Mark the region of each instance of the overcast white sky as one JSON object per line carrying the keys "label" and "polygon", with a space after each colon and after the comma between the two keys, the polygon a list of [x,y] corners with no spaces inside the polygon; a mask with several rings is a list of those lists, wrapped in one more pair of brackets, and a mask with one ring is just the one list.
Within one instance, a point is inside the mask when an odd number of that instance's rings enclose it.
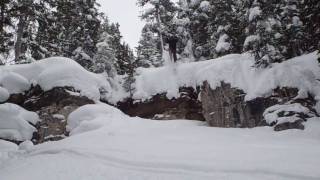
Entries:
{"label": "overcast white sky", "polygon": [[120,30],[123,36],[124,41],[126,41],[131,47],[132,48],[137,46],[138,41],[140,37],[141,30],[144,24],[140,19],[139,17],[141,9],[140,8],[136,6],[136,0],[97,0],[100,5],[101,3],[101,11],[107,14],[109,18],[112,22],[118,22],[120,25]]}

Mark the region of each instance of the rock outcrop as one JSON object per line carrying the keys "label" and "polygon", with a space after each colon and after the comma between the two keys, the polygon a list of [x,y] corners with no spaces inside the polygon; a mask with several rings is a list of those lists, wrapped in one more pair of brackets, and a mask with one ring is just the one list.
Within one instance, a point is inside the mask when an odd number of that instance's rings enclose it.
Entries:
{"label": "rock outcrop", "polygon": [[68,135],[66,128],[67,123],[66,119],[69,114],[79,107],[88,104],[93,104],[95,102],[86,97],[82,96],[78,93],[72,88],[68,87],[57,87],[45,92],[38,86],[34,86],[28,91],[23,94],[14,94],[10,96],[8,102],[13,103],[19,105],[27,110],[37,112],[39,116],[42,121],[36,125],[38,132],[34,134],[33,141],[35,143],[40,143],[51,140],[59,140],[63,138]]}
{"label": "rock outcrop", "polygon": [[[202,88],[201,95],[201,99],[203,111],[203,114],[208,124],[215,127],[232,127],[251,128],[259,126],[268,125],[275,126],[275,131],[279,131],[289,129],[304,129],[303,123],[308,118],[312,116],[317,116],[316,112],[313,108],[316,103],[311,96],[303,99],[295,99],[298,95],[298,90],[293,88],[279,88],[275,89],[272,95],[268,97],[254,99],[249,101],[244,101],[245,93],[241,90],[232,87],[228,84],[222,82],[220,88],[212,89],[206,81]],[[268,124],[265,120],[264,113],[266,109],[275,105],[291,104],[298,103],[303,107],[309,109],[309,111],[296,113],[297,112],[283,112],[279,111],[278,118],[289,117],[291,114],[296,119],[290,118],[294,122],[282,122],[278,121]]]}
{"label": "rock outcrop", "polygon": [[[251,128],[259,126],[274,126],[274,131],[280,131],[288,129],[304,129],[303,122],[309,118],[317,115],[316,111],[313,108],[316,103],[311,96],[302,99],[300,98],[296,98],[298,95],[298,90],[293,88],[276,88],[269,97],[260,97],[249,101],[245,101],[245,94],[242,90],[231,87],[231,85],[222,82],[220,88],[212,89],[208,83],[205,81],[202,87],[196,89],[189,87],[180,88],[180,98],[168,99],[165,94],[159,94],[146,101],[140,102],[136,102],[131,99],[118,103],[118,107],[125,113],[131,116],[135,116],[159,120],[182,119],[186,119],[206,121],[208,125],[214,127],[233,128],[237,127],[242,128]],[[264,116],[267,109],[276,105],[289,105],[292,104],[298,104],[302,107],[308,109],[308,111],[302,112],[279,111],[276,115],[280,119],[270,122],[266,121]],[[289,122],[279,120],[284,120],[289,119]]]}
{"label": "rock outcrop", "polygon": [[252,128],[263,124],[262,119],[262,115],[265,109],[270,106],[276,103],[276,101],[272,99],[259,98],[255,100],[249,102],[245,102],[244,98],[246,93],[238,89],[232,88],[229,84],[221,83],[221,86],[213,90],[207,82],[205,82],[202,88],[201,95],[201,99],[203,110],[203,114],[206,120],[210,126],[219,127],[248,127]]}
{"label": "rock outcrop", "polygon": [[168,99],[165,94],[159,94],[154,96],[150,99],[146,101],[142,102],[136,102],[131,99],[127,99],[126,101],[118,103],[118,108],[128,115],[132,116],[136,116],[144,118],[154,119],[161,120],[182,119],[197,120],[203,121],[205,120],[202,114],[202,108],[201,103],[198,98],[199,91],[195,90],[192,88],[180,88],[180,98]]}

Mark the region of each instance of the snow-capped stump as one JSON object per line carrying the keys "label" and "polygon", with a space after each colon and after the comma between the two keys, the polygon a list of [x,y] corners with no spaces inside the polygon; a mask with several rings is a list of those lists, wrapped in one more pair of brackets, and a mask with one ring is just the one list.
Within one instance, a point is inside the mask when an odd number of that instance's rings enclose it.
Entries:
{"label": "snow-capped stump", "polygon": [[30,124],[36,125],[40,120],[37,114],[33,112],[28,111],[17,105],[9,103],[5,103],[0,105],[0,138],[10,140],[16,141],[20,141],[31,140],[33,136],[33,133],[36,132],[36,128]]}
{"label": "snow-capped stump", "polygon": [[290,129],[299,129],[303,130],[305,125],[301,124],[306,121],[309,118],[317,116],[314,112],[298,103],[294,103],[292,104],[284,104],[280,105],[278,104],[267,108],[263,114],[265,121],[270,125],[275,126],[274,129],[276,131],[280,131]]}

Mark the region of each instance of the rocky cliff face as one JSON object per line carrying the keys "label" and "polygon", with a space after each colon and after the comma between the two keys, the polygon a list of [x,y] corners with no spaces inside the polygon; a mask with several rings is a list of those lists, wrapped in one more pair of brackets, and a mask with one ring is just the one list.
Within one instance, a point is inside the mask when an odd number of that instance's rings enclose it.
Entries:
{"label": "rocky cliff face", "polygon": [[123,102],[118,102],[118,108],[128,115],[133,116],[137,116],[139,117],[160,120],[184,119],[205,121],[205,120],[202,114],[202,108],[201,103],[198,99],[199,90],[195,90],[192,88],[180,88],[180,97],[172,99],[168,99],[165,94],[159,94],[154,96],[150,99],[146,101],[140,102],[136,102],[131,99],[129,99]]}
{"label": "rocky cliff face", "polygon": [[[282,88],[275,89],[272,95],[268,97],[261,97],[249,101],[245,101],[245,93],[241,90],[232,87],[228,84],[222,82],[220,88],[212,89],[208,83],[204,82],[203,86],[195,90],[192,88],[180,88],[180,97],[175,99],[168,99],[165,94],[159,94],[144,102],[134,102],[133,100],[129,100],[119,103],[118,106],[122,111],[131,116],[136,116],[160,120],[180,119],[205,120],[209,126],[216,127],[233,128],[237,127],[242,128],[251,128],[259,126],[267,126],[265,125],[275,126],[274,129],[278,131],[289,129],[304,129],[303,123],[307,118],[318,115],[314,109],[315,102],[311,96],[302,99],[296,98],[298,94],[298,90],[293,88]],[[290,104],[298,104],[303,108],[307,108],[309,111],[299,112],[295,112],[289,109],[275,110],[273,116],[277,116],[274,121],[270,122],[266,121],[265,116],[266,109],[274,106],[285,105],[290,107]],[[289,121],[282,121],[286,119]]]}
{"label": "rocky cliff face", "polygon": [[244,101],[245,93],[242,91],[231,87],[229,84],[221,83],[221,87],[219,87],[213,90],[207,82],[205,82],[202,89],[201,94],[201,99],[203,110],[203,114],[206,120],[210,126],[219,127],[248,127],[252,128],[261,125],[263,125],[262,116],[263,113],[266,108],[276,103],[276,101],[272,99],[266,99],[260,98],[253,101],[247,102]]}
{"label": "rocky cliff face", "polygon": [[[215,127],[232,127],[251,128],[259,126],[268,125],[275,126],[274,130],[279,131],[289,129],[304,129],[303,123],[308,118],[314,116],[318,116],[316,112],[313,108],[316,103],[311,96],[302,99],[296,98],[298,95],[298,90],[293,88],[276,88],[271,96],[264,98],[258,98],[248,101],[244,101],[245,93],[237,88],[232,88],[229,84],[221,83],[221,86],[213,90],[207,82],[205,82],[202,88],[201,95],[201,99],[203,111],[203,114],[208,124]],[[272,115],[276,116],[273,122],[267,122],[265,116],[265,110],[271,107],[275,107]],[[289,104],[299,104],[299,107],[307,109],[302,112],[295,112],[297,108],[293,109]],[[284,108],[280,105],[285,105],[289,108]],[[288,120],[282,122],[279,120]]]}

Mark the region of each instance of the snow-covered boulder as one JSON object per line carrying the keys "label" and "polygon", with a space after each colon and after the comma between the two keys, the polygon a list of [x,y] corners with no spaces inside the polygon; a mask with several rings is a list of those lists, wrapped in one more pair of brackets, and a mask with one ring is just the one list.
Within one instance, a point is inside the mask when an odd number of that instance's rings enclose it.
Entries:
{"label": "snow-covered boulder", "polygon": [[36,128],[30,124],[35,124],[40,121],[40,120],[37,114],[33,112],[28,111],[15,104],[5,103],[7,104],[1,104],[0,107],[0,138],[17,141],[22,141],[29,140],[32,138],[33,134],[36,130]]}
{"label": "snow-covered boulder", "polygon": [[72,60],[67,58],[57,57],[53,57],[38,61],[28,64],[5,66],[0,66],[0,85],[8,90],[10,94],[21,93],[29,89],[31,85],[38,85],[45,91],[51,90],[55,87],[72,87],[78,91],[79,91],[81,95],[89,98],[96,101],[100,99],[100,90],[103,90],[105,92],[111,93],[111,89],[110,85],[103,75],[95,74],[87,71],[76,62]]}
{"label": "snow-covered boulder", "polygon": [[312,111],[307,107],[304,106],[299,103],[287,103],[285,104],[277,104],[266,109],[263,115],[266,122],[271,125],[275,125],[274,129],[276,130],[274,131],[280,131],[288,129],[299,129],[303,130],[305,125],[301,124],[309,118],[315,117],[317,116],[314,111]]}
{"label": "snow-covered boulder", "polygon": [[73,135],[82,133],[98,129],[109,123],[108,122],[107,120],[115,120],[120,121],[121,119],[125,119],[128,117],[124,114],[118,109],[109,105],[103,104],[94,104],[92,105],[86,105],[79,108],[70,114],[67,121],[68,125],[67,124],[67,129],[70,133],[71,137]]}

